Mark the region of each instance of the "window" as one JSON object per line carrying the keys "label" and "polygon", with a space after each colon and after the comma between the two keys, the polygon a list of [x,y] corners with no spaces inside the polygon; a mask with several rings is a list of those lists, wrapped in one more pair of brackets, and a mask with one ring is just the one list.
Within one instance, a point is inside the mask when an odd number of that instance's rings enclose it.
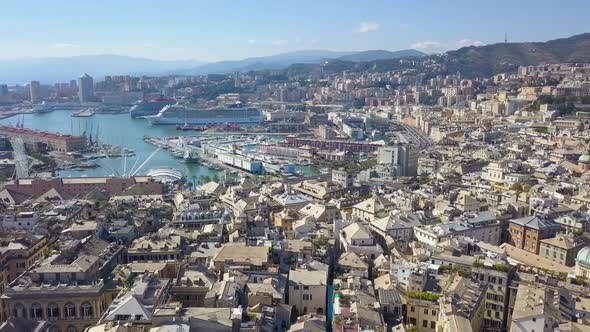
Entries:
{"label": "window", "polygon": [[423,325],[422,323],[423,327],[427,328],[428,326],[428,321],[427,320],[423,320]]}
{"label": "window", "polygon": [[14,316],[20,318],[26,318],[25,306],[19,303],[15,305],[13,311]]}
{"label": "window", "polygon": [[54,303],[50,303],[47,308],[47,315],[49,320],[57,320],[60,318],[60,314],[59,307]]}
{"label": "window", "polygon": [[411,306],[410,309],[411,312],[415,312],[415,307],[413,306]]}
{"label": "window", "polygon": [[431,314],[433,315],[431,316],[436,316],[437,314],[436,310],[432,310]]}
{"label": "window", "polygon": [[82,314],[84,319],[89,319],[93,318],[93,306],[88,303],[84,303],[82,306]]}
{"label": "window", "polygon": [[294,286],[293,289],[295,290],[299,290],[299,286]]}
{"label": "window", "polygon": [[435,321],[431,321],[430,326],[431,329],[435,329],[436,327],[436,322]]}
{"label": "window", "polygon": [[33,303],[30,310],[31,312],[31,319],[43,319],[43,311],[41,305],[38,303]]}
{"label": "window", "polygon": [[424,309],[424,314],[427,315],[428,313],[428,309]]}
{"label": "window", "polygon": [[74,304],[70,303],[69,303],[64,306],[65,312],[65,318],[68,319],[75,319],[76,317],[76,309]]}
{"label": "window", "polygon": [[305,290],[309,290],[309,286],[304,286],[303,289]]}

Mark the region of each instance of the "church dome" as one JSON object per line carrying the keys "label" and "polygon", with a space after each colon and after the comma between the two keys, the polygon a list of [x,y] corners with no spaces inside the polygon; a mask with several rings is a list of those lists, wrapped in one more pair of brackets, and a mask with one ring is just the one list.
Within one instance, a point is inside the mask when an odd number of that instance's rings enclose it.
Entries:
{"label": "church dome", "polygon": [[576,257],[576,263],[579,264],[590,267],[590,247],[583,247],[578,253]]}
{"label": "church dome", "polygon": [[581,162],[586,163],[590,163],[590,147],[584,154],[579,157],[578,161]]}

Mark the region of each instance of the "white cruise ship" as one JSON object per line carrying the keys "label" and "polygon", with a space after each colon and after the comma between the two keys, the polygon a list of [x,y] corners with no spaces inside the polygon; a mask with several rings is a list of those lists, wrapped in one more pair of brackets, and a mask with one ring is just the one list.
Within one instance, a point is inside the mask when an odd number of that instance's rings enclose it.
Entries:
{"label": "white cruise ship", "polygon": [[228,107],[206,108],[194,108],[178,105],[168,105],[161,109],[157,115],[146,117],[151,124],[156,125],[168,125],[189,124],[194,125],[223,124],[228,123],[239,124],[258,123],[262,122],[262,114],[257,108],[247,107]]}

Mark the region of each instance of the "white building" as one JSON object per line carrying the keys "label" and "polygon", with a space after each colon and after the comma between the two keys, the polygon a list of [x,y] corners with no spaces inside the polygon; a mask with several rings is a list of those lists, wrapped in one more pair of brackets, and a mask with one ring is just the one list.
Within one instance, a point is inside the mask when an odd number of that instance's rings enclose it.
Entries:
{"label": "white building", "polygon": [[7,229],[18,230],[32,230],[41,220],[40,215],[37,213],[32,211],[30,212],[21,212],[10,214],[0,215],[0,225]]}
{"label": "white building", "polygon": [[299,315],[310,313],[326,314],[326,308],[327,276],[327,271],[312,271],[304,269],[297,269],[289,271],[289,280],[288,289],[289,299],[288,304],[294,306]]}

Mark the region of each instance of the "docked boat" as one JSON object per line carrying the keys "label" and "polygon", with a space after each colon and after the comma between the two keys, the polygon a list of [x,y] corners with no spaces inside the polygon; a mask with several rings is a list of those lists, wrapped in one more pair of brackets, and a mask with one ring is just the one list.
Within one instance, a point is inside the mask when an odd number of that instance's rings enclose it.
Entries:
{"label": "docked boat", "polygon": [[52,112],[54,109],[53,105],[49,105],[44,100],[43,102],[39,104],[33,105],[32,109],[34,113],[45,113]]}
{"label": "docked boat", "polygon": [[163,107],[174,104],[175,102],[174,100],[162,96],[152,100],[142,100],[137,102],[131,107],[129,111],[132,119],[133,118],[143,117],[157,115]]}
{"label": "docked boat", "polygon": [[167,105],[156,115],[146,117],[151,125],[177,125],[181,123],[188,125],[209,125],[216,124],[220,125],[229,123],[236,124],[249,124],[260,123],[262,120],[262,114],[257,108],[249,107],[228,107],[206,108],[192,108],[180,105]]}
{"label": "docked boat", "polygon": [[186,149],[184,152],[182,162],[187,163],[197,163],[199,160],[197,152],[191,149]]}
{"label": "docked boat", "polygon": [[84,162],[77,165],[78,168],[86,169],[90,169],[99,167],[100,166],[96,163],[92,162]]}
{"label": "docked boat", "polygon": [[185,124],[183,125],[176,125],[176,130],[189,131],[197,131],[202,132],[200,131],[205,131],[209,128],[205,126],[196,126]]}

